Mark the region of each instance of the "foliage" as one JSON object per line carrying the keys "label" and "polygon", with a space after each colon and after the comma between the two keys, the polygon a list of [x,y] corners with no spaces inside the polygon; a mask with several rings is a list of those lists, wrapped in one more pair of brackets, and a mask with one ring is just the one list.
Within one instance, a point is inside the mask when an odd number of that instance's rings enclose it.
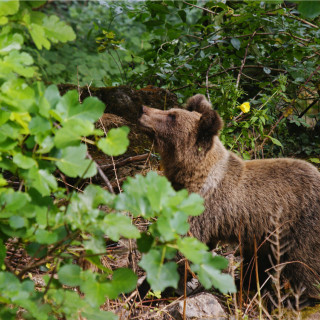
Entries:
{"label": "foliage", "polygon": [[[121,195],[112,194],[98,186],[89,183],[83,190],[71,192],[60,181],[60,177],[69,177],[81,179],[92,177],[97,173],[97,166],[88,153],[88,144],[99,148],[109,155],[118,155],[125,152],[128,142],[128,127],[110,130],[106,138],[101,138],[102,130],[95,129],[94,124],[102,115],[105,107],[97,98],[89,97],[80,102],[77,91],[70,91],[62,97],[55,85],[46,86],[34,78],[39,76],[28,49],[32,40],[38,50],[50,48],[53,42],[74,40],[74,31],[55,15],[48,16],[36,10],[40,2],[1,2],[1,22],[4,26],[0,34],[0,169],[0,268],[0,319],[15,319],[18,309],[24,319],[54,319],[58,318],[77,319],[81,316],[87,319],[115,319],[115,314],[99,310],[106,298],[115,299],[121,293],[131,292],[136,287],[137,277],[132,270],[124,268],[112,270],[102,265],[98,257],[107,253],[104,236],[116,242],[121,237],[129,239],[148,239],[137,243],[143,255],[140,265],[145,269],[152,288],[162,290],[169,286],[176,287],[178,282],[177,266],[173,259],[179,250],[193,263],[192,269],[199,274],[199,278],[207,288],[213,285],[223,292],[233,292],[235,288],[231,277],[220,272],[228,265],[224,257],[213,258],[206,246],[194,238],[184,237],[188,230],[188,216],[202,214],[204,201],[196,194],[188,195],[186,190],[175,192],[168,181],[152,172],[145,177],[139,176],[128,180]],[[21,270],[15,270],[6,257],[6,244],[13,237],[17,246],[25,249],[31,258]],[[36,290],[30,271],[40,267],[46,268],[45,286]],[[142,233],[133,225],[128,212],[135,217],[140,216],[153,221],[147,233]],[[96,266],[99,272],[83,269],[78,263],[81,258]]]}
{"label": "foliage", "polygon": [[[133,84],[143,86],[149,84],[168,87],[178,93],[182,97],[188,97],[195,93],[202,93],[207,95],[227,123],[222,135],[223,142],[246,158],[279,155],[285,152],[282,146],[287,147],[286,152],[301,152],[296,146],[308,144],[316,155],[319,151],[319,133],[307,130],[306,122],[299,122],[305,129],[301,137],[301,130],[297,130],[293,123],[295,116],[300,120],[306,119],[309,124],[314,116],[313,125],[319,120],[319,96],[318,92],[319,72],[319,10],[317,2],[304,2],[288,7],[283,2],[261,2],[257,1],[237,2],[229,1],[225,3],[216,1],[194,2],[189,3],[168,1],[156,2],[146,1],[140,11],[135,14],[136,21],[143,22],[150,34],[152,47],[142,53],[147,67],[146,71],[131,79]],[[241,114],[239,108],[245,101],[251,104],[251,111],[247,114]],[[297,9],[307,17],[318,18],[310,22],[299,16]],[[198,8],[198,16],[191,15]],[[314,12],[312,17],[306,12]]]}
{"label": "foliage", "polygon": [[[127,84],[137,87],[152,85],[168,88],[178,94],[181,102],[195,93],[204,93],[223,117],[226,125],[222,135],[223,142],[246,159],[297,154],[302,157],[315,156],[320,152],[319,139],[319,130],[313,131],[315,125],[319,126],[319,28],[319,4],[315,1],[299,1],[290,3],[281,1],[266,2],[254,1],[194,1],[169,1],[118,2],[73,2],[69,7],[62,3],[52,3],[44,7],[45,13],[57,12],[71,22],[78,34],[78,41],[61,47],[57,45],[48,52],[31,52],[47,81],[79,83],[83,85],[110,85]],[[238,107],[249,101],[252,110],[243,115]]]}

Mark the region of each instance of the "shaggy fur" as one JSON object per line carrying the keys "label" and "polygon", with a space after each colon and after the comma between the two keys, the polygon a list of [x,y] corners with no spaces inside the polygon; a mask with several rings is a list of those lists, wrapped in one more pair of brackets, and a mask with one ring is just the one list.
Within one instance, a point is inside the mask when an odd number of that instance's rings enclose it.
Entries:
{"label": "shaggy fur", "polygon": [[203,95],[196,95],[188,100],[187,109],[172,109],[165,111],[144,107],[139,121],[141,125],[154,140],[158,151],[161,155],[165,174],[176,190],[183,188],[199,193],[205,200],[205,212],[201,215],[190,219],[190,233],[213,249],[218,240],[238,243],[240,234],[244,258],[248,263],[254,255],[254,240],[258,246],[263,243],[258,252],[259,270],[266,277],[264,270],[270,267],[268,256],[272,254],[269,241],[263,241],[275,228],[273,217],[277,217],[283,235],[281,242],[290,244],[282,257],[283,262],[288,262],[282,272],[282,276],[290,281],[292,288],[305,287],[307,295],[315,297],[320,294],[315,285],[320,279],[320,173],[315,167],[304,161],[286,158],[278,159],[244,161],[233,153],[226,150],[219,139],[218,132],[223,126],[222,120],[207,101]]}

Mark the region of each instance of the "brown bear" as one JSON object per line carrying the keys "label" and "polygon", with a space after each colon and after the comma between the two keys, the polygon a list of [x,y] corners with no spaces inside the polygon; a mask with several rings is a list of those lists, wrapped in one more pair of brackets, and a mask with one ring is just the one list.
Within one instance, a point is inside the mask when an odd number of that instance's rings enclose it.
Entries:
{"label": "brown bear", "polygon": [[285,263],[281,273],[283,278],[289,281],[293,289],[304,287],[307,296],[318,297],[320,288],[316,286],[320,281],[320,174],[316,167],[304,161],[286,158],[244,161],[235,154],[226,150],[219,138],[219,130],[224,126],[220,117],[203,95],[198,94],[188,100],[186,110],[175,108],[165,111],[146,107],[142,107],[141,115],[139,121],[145,132],[154,139],[157,151],[160,153],[165,174],[176,190],[183,188],[201,195],[205,201],[205,210],[202,215],[190,218],[190,232],[212,249],[218,241],[237,242],[241,239],[243,257],[246,262],[252,261],[255,251],[254,247],[256,242],[259,271],[267,277],[265,270],[271,267],[269,259],[272,254],[272,246],[270,241],[266,239],[277,227],[280,232],[282,246],[281,263]]}

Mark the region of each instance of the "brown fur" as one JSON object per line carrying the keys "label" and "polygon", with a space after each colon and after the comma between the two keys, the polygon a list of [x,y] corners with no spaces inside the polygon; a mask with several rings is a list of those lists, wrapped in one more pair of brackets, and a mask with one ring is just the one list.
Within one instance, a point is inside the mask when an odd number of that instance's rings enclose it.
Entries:
{"label": "brown fur", "polygon": [[[273,217],[277,217],[283,234],[282,241],[290,243],[282,258],[283,262],[288,262],[281,273],[285,279],[289,279],[293,288],[303,285],[309,296],[319,296],[319,290],[314,286],[320,279],[320,173],[315,167],[304,161],[285,158],[277,159],[244,161],[233,153],[226,150],[219,139],[218,132],[224,123],[202,94],[188,99],[187,110],[173,109],[166,111],[143,107],[139,122],[148,134],[152,137],[162,158],[165,174],[176,190],[184,188],[202,195],[205,200],[205,212],[201,215],[190,219],[190,230],[193,235],[212,248],[220,240],[237,243],[240,233],[245,261],[250,261],[254,254],[254,238],[258,247],[275,228]],[[269,266],[268,257],[271,253],[270,242],[265,241],[258,252],[259,270],[263,272]]]}

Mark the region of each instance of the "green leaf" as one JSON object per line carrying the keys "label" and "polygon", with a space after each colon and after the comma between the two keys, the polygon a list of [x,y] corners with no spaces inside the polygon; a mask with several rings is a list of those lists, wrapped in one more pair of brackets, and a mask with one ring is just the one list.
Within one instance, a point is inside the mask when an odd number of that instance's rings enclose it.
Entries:
{"label": "green leaf", "polygon": [[59,236],[57,232],[53,232],[41,229],[38,229],[35,234],[36,238],[36,241],[41,244],[52,244],[58,241]]}
{"label": "green leaf", "polygon": [[19,8],[19,1],[17,0],[1,0],[0,3],[0,16],[3,16],[12,15],[18,12]]}
{"label": "green leaf", "polygon": [[239,39],[237,38],[232,38],[231,41],[232,46],[237,50],[239,50],[241,46],[241,43]]}
{"label": "green leaf", "polygon": [[110,130],[109,131],[106,138],[102,139],[99,140],[98,145],[98,146],[102,151],[108,155],[113,156],[117,156],[123,154],[126,150],[129,144],[128,134],[130,129],[126,126],[124,126],[119,128],[114,128]]}
{"label": "green leaf", "polygon": [[79,103],[78,96],[78,92],[75,90],[71,90],[66,93],[60,100],[57,104],[55,110],[61,119],[62,122],[66,122],[72,119],[79,119],[94,122],[98,120],[102,116],[105,106],[101,101],[94,97],[89,97],[84,100],[82,104]]}
{"label": "green leaf", "polygon": [[10,223],[11,228],[16,229],[22,228],[26,226],[26,221],[23,217],[19,216],[11,216],[9,220],[9,225]]}
{"label": "green leaf", "polygon": [[145,254],[144,254],[139,264],[147,273],[147,279],[152,289],[158,291],[163,291],[165,288],[170,287],[177,288],[178,281],[179,279],[179,275],[177,271],[177,264],[173,262],[164,263],[162,260],[162,253],[159,251],[154,249]]}
{"label": "green leaf", "polygon": [[156,223],[157,228],[162,238],[166,241],[170,241],[174,240],[177,236],[177,234],[183,235],[186,234],[189,229],[189,225],[187,221],[188,220],[188,216],[184,213],[179,211],[169,210],[165,210],[159,217]]}
{"label": "green leaf", "polygon": [[221,260],[213,258],[211,253],[207,252],[201,264],[192,265],[191,269],[196,272],[200,281],[205,288],[208,289],[213,286],[217,289],[223,293],[231,293],[236,292],[236,289],[233,278],[228,274],[224,274],[220,272],[221,264]]}
{"label": "green leaf", "polygon": [[29,127],[28,125],[31,134],[36,135],[45,135],[50,131],[52,127],[50,121],[44,118],[39,116],[34,116],[36,117],[32,117],[31,121],[29,123]]}
{"label": "green leaf", "polygon": [[299,1],[298,10],[302,15],[308,18],[313,19],[320,15],[320,2],[318,1]]}
{"label": "green leaf", "polygon": [[58,89],[56,85],[51,85],[46,88],[44,96],[46,99],[50,104],[53,109],[59,101],[60,101],[61,97]]}
{"label": "green leaf", "polygon": [[112,276],[112,280],[106,284],[105,289],[106,287],[106,292],[107,296],[111,299],[116,299],[119,294],[122,293],[128,293],[132,291],[136,288],[137,281],[137,277],[133,271],[129,269],[125,268],[119,268],[114,271],[114,272]]}
{"label": "green leaf", "polygon": [[101,283],[101,282],[97,280],[97,275],[92,273],[91,271],[87,270],[88,271],[83,271],[81,274],[81,281],[80,285],[81,291],[83,291],[85,295],[85,299],[91,306],[96,307],[101,305],[106,301],[107,291],[106,283]]}
{"label": "green leaf", "polygon": [[282,149],[283,147],[283,146],[279,140],[270,136],[266,135],[266,137],[267,137],[271,140],[273,144],[280,146]]}
{"label": "green leaf", "polygon": [[[0,100],[3,99],[9,106],[14,107],[14,110],[17,111],[26,112],[29,108],[34,102],[34,91],[27,85],[23,79],[12,79],[3,83],[1,87],[0,94]],[[2,95],[1,93],[2,90]]]}
{"label": "green leaf", "polygon": [[15,33],[13,34],[4,34],[0,36],[0,54],[9,54],[7,53],[13,50],[20,50],[23,43],[23,38],[21,34]]}
{"label": "green leaf", "polygon": [[38,24],[32,23],[28,25],[28,28],[31,36],[38,50],[41,50],[43,47],[48,50],[50,49],[51,45],[47,38],[45,34],[45,30],[43,26]]}
{"label": "green leaf", "polygon": [[185,198],[179,206],[178,204],[178,209],[183,212],[187,214],[187,215],[196,216],[200,215],[204,210],[204,200],[200,195],[193,193],[186,198],[186,200]]}
{"label": "green leaf", "polygon": [[34,75],[35,69],[34,67],[25,67],[32,64],[33,60],[31,56],[28,53],[15,51],[12,51],[1,60],[0,61],[0,77],[5,78],[6,78],[13,72],[25,77],[31,77]]}
{"label": "green leaf", "polygon": [[94,133],[94,126],[91,122],[87,120],[76,119],[72,119],[67,121],[62,128],[58,130],[55,136],[54,141],[57,148],[63,148],[74,145],[79,145],[82,136],[86,136],[90,135]]}
{"label": "green leaf", "polygon": [[31,200],[29,194],[18,191],[14,192],[12,189],[8,189],[7,192],[4,192],[0,193],[0,202],[1,206],[5,207],[5,210],[11,212],[17,212],[28,204]]}
{"label": "green leaf", "polygon": [[51,17],[45,17],[43,20],[43,25],[45,33],[49,40],[54,43],[61,42],[65,43],[66,42],[75,40],[76,36],[72,28],[62,21],[56,16],[54,15],[49,16]]}
{"label": "green leaf", "polygon": [[37,167],[37,163],[35,160],[20,153],[17,153],[13,158],[13,162],[19,167],[25,169],[29,169],[33,167]]}
{"label": "green leaf", "polygon": [[318,158],[309,158],[309,162],[310,161],[314,163],[319,164],[320,163],[320,159]]}
{"label": "green leaf", "polygon": [[157,175],[157,173],[155,172],[150,171],[147,175],[145,181],[148,187],[146,189],[146,194],[151,206],[153,210],[159,212],[165,206],[169,197],[174,193],[172,187],[170,183],[165,177]]}
{"label": "green leaf", "polygon": [[100,226],[101,230],[113,240],[117,242],[120,238],[120,236],[125,236],[125,238],[131,239],[135,239],[140,237],[140,233],[138,229],[133,225],[132,226],[132,222],[130,218],[119,213],[117,214],[113,213],[109,213],[111,214],[108,214],[104,217],[103,222]]}
{"label": "green leaf", "polygon": [[23,174],[23,176],[26,180],[26,184],[34,188],[43,196],[48,196],[53,192],[57,190],[57,182],[54,176],[52,175],[46,170],[41,169],[39,170],[34,167],[27,171],[29,172]]}
{"label": "green leaf", "polygon": [[208,248],[206,245],[195,238],[187,237],[183,238],[179,238],[177,242],[178,247],[182,254],[189,260],[195,263],[201,263],[204,257],[204,256],[207,252]]}
{"label": "green leaf", "polygon": [[85,159],[87,153],[87,149],[86,145],[82,144],[80,146],[74,147],[69,147],[62,149],[60,154],[58,155],[59,161],[56,162],[58,168],[65,174],[71,177],[81,177],[85,178],[94,176],[96,173],[96,167],[95,163],[88,159]]}
{"label": "green leaf", "polygon": [[93,208],[95,209],[104,204],[110,206],[111,206],[113,201],[114,201],[115,195],[110,193],[99,186],[94,185],[90,183],[85,189],[83,193],[78,196],[87,204],[88,208]]}
{"label": "green leaf", "polygon": [[142,253],[147,253],[151,248],[154,241],[154,237],[150,234],[150,235],[144,232],[140,234],[142,235],[141,236],[138,240],[137,238],[137,242],[138,250]]}
{"label": "green leaf", "polygon": [[72,264],[68,264],[63,266],[62,266],[58,272],[58,276],[59,280],[61,283],[72,287],[81,285],[82,281],[80,277],[81,268],[77,265]]}

